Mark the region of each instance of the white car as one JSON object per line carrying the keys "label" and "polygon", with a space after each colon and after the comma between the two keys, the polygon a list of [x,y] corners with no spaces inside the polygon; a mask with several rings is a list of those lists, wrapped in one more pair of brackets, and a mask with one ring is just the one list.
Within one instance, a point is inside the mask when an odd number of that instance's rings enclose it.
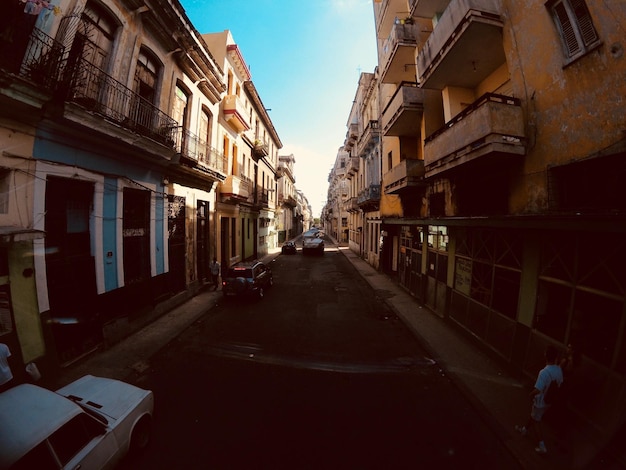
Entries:
{"label": "white car", "polygon": [[320,236],[320,232],[316,230],[309,230],[303,234],[302,250],[303,254],[314,253],[319,255],[323,255],[325,247],[323,238]]}
{"label": "white car", "polygon": [[80,469],[84,470],[113,468],[130,450],[143,449],[149,442],[154,400],[152,392],[120,381],[88,375],[54,392],[32,384],[20,384],[0,394],[0,469]]}

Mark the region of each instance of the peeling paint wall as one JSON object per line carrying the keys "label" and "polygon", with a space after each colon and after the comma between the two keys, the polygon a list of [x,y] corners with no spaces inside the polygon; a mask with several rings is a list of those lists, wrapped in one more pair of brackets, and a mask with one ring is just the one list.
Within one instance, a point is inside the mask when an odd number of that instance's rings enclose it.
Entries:
{"label": "peeling paint wall", "polygon": [[585,55],[570,63],[565,56],[557,28],[543,1],[514,1],[505,2],[510,25],[504,29],[503,38],[511,75],[513,94],[522,99],[526,115],[528,147],[523,170],[524,176],[517,187],[512,188],[511,211],[530,213],[544,211],[547,206],[547,168],[552,165],[559,165],[586,158],[626,138],[626,59],[622,51],[626,44],[626,3],[619,0],[596,2],[587,2],[594,26],[600,38],[600,44]]}

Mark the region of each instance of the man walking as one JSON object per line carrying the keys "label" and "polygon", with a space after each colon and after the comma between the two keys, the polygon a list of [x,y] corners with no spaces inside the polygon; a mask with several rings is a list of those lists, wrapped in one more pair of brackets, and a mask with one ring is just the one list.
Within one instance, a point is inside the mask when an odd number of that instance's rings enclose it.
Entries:
{"label": "man walking", "polygon": [[7,359],[12,355],[7,345],[3,343],[0,343],[0,393],[10,388],[13,375],[9,364]]}
{"label": "man walking", "polygon": [[212,280],[212,282],[214,286],[214,290],[216,290],[218,286],[219,277],[220,271],[220,265],[217,260],[215,256],[212,262],[210,265],[210,272]]}
{"label": "man walking", "polygon": [[563,374],[561,368],[557,363],[557,350],[552,346],[548,346],[545,353],[546,366],[539,371],[536,382],[533,389],[530,394],[532,402],[531,413],[526,425],[522,426],[516,425],[515,429],[525,436],[529,430],[534,430],[539,443],[535,450],[541,454],[546,454],[547,450],[544,439],[541,427],[542,418],[546,411],[550,406],[545,401],[545,395],[551,383],[556,381],[559,388],[563,382]]}

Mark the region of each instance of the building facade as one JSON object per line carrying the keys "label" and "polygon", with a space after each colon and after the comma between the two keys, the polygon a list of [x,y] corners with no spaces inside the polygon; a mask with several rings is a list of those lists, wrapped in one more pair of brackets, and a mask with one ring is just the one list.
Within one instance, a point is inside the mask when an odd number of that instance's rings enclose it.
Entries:
{"label": "building facade", "polygon": [[[376,74],[379,96],[381,187],[380,205],[381,235],[380,269],[392,276],[431,311],[447,319],[502,360],[512,370],[531,378],[542,365],[547,344],[565,350],[571,343],[580,357],[568,379],[573,389],[569,405],[576,415],[589,424],[591,438],[603,442],[626,423],[626,250],[621,242],[626,234],[626,199],[620,177],[626,168],[625,108],[626,82],[623,33],[626,22],[626,5],[622,2],[479,0],[375,0],[373,4],[379,61]],[[335,225],[339,171],[334,170],[329,178],[329,197],[324,212],[328,224]],[[361,246],[350,242],[350,247],[363,253]],[[417,309],[415,315],[430,314]]]}
{"label": "building facade", "polygon": [[349,198],[350,194],[350,186],[349,181],[346,177],[347,173],[347,166],[350,153],[341,147],[338,151],[333,167],[329,173],[328,180],[329,185],[327,195],[327,201],[322,213],[322,217],[324,224],[324,230],[341,243],[348,243],[349,237],[349,228],[348,224],[349,214],[347,210],[346,202]]}
{"label": "building facade", "polygon": [[276,201],[276,168],[278,152],[282,145],[252,81],[250,72],[241,52],[229,30],[219,33],[205,34],[203,37],[216,60],[223,65],[226,84],[226,95],[222,102],[219,120],[220,126],[220,146],[228,162],[228,176],[218,187],[217,213],[219,257],[224,267],[240,261],[257,258],[260,254],[267,253],[269,246],[276,243],[275,215]]}
{"label": "building facade", "polygon": [[35,361],[44,375],[144,326],[152,318],[198,292],[209,279],[209,261],[216,256],[223,265],[262,254],[275,245],[276,173],[278,150],[282,145],[255,88],[241,54],[228,31],[216,42],[197,33],[180,5],[158,1],[150,4],[92,0],[55,2],[48,9],[9,9],[2,22],[0,41],[0,256],[0,341],[9,344],[18,365]]}
{"label": "building facade", "polygon": [[296,160],[292,153],[289,155],[279,156],[278,161],[277,177],[278,201],[277,221],[278,239],[279,243],[283,243],[293,238],[298,234],[302,232],[298,230],[299,221],[299,217],[297,195],[295,184],[296,180],[294,170]]}

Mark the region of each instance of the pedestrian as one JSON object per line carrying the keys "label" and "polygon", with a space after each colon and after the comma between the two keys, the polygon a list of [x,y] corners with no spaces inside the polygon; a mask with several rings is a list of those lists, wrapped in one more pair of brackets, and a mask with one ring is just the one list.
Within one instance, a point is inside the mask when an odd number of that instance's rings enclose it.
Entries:
{"label": "pedestrian", "polygon": [[210,272],[214,289],[212,290],[216,290],[218,286],[219,277],[220,273],[220,265],[218,262],[216,257],[214,257],[212,262],[210,265]]}
{"label": "pedestrian", "polygon": [[8,358],[12,356],[9,348],[5,343],[0,343],[0,392],[4,391],[11,387],[13,378],[13,375],[10,366],[8,362]]}
{"label": "pedestrian", "polygon": [[557,362],[558,353],[555,347],[550,345],[546,348],[545,356],[546,364],[544,368],[539,371],[533,390],[529,394],[532,401],[531,412],[526,425],[516,425],[515,429],[523,435],[527,435],[528,431],[533,431],[538,441],[538,445],[534,450],[541,454],[546,454],[547,450],[544,439],[541,422],[545,413],[550,406],[544,401],[545,395],[552,381],[556,381],[559,388],[563,382],[563,374],[560,366]]}

